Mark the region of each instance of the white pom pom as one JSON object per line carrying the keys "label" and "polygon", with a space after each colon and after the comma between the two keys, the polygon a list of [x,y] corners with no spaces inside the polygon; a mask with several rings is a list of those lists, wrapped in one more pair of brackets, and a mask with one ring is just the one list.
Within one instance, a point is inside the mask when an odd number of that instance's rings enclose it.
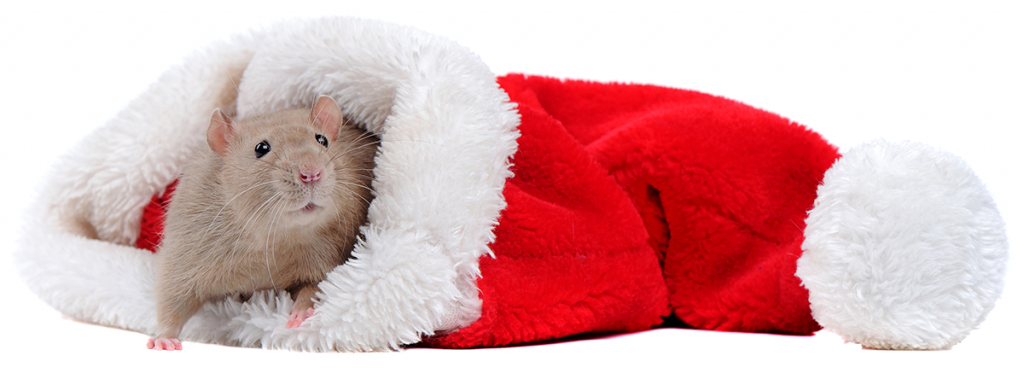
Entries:
{"label": "white pom pom", "polygon": [[816,203],[807,220],[803,255],[798,261],[797,275],[809,291],[812,315],[819,324],[849,341],[873,349],[949,349],[983,321],[1002,292],[1008,248],[1003,221],[985,187],[961,158],[918,143],[892,143],[877,141],[853,149],[828,169],[818,190]]}

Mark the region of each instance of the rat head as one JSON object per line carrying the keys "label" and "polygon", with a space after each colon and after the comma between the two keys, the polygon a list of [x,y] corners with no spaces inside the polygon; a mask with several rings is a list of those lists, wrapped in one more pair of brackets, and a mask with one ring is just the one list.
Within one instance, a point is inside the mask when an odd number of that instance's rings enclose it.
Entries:
{"label": "rat head", "polygon": [[338,136],[343,119],[338,106],[330,97],[321,96],[312,110],[285,110],[236,121],[225,116],[219,109],[214,111],[207,134],[209,147],[222,161],[220,180],[226,204],[243,223],[270,223],[279,227],[305,226],[318,221],[324,222],[338,206],[335,194],[340,190],[335,184],[338,174],[335,170],[345,160],[337,161],[337,156],[344,153],[341,147],[332,146]]}

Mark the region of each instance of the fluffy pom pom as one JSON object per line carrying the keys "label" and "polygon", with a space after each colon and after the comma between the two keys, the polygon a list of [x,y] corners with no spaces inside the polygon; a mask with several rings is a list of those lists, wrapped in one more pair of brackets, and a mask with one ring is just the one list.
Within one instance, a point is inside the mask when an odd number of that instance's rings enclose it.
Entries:
{"label": "fluffy pom pom", "polygon": [[919,143],[891,143],[879,141],[855,147],[828,170],[818,190],[815,206],[808,216],[802,257],[798,261],[797,275],[809,291],[812,315],[819,324],[851,342],[873,349],[950,349],[983,321],[1002,291],[1008,250],[1004,224],[988,191],[962,159]]}

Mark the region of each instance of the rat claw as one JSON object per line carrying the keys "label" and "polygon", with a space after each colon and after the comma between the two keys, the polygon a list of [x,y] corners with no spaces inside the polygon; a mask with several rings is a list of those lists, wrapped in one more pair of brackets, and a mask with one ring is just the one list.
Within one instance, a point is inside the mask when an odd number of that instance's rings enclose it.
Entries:
{"label": "rat claw", "polygon": [[169,339],[165,338],[159,338],[155,339],[149,339],[147,342],[147,348],[154,350],[161,351],[165,351],[182,350],[182,346],[180,340],[177,338],[173,338]]}
{"label": "rat claw", "polygon": [[291,312],[289,321],[286,324],[286,328],[298,328],[303,322],[307,318],[311,317],[313,314],[313,308],[311,307],[304,311],[297,309],[293,309]]}

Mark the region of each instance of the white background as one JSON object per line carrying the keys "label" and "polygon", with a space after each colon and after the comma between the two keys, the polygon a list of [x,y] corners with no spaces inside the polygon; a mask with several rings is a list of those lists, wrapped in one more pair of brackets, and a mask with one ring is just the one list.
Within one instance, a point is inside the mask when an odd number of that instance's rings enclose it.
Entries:
{"label": "white background", "polygon": [[[277,376],[523,377],[530,373],[551,377],[600,376],[723,377],[1024,376],[1024,320],[1020,243],[1024,240],[1022,142],[1024,123],[1024,7],[1020,3],[870,2],[842,5],[827,2],[717,2],[712,6],[679,2],[622,4],[612,3],[483,2],[287,1],[288,5],[247,2],[132,2],[106,4],[46,3],[0,6],[0,179],[0,279],[8,297],[0,317],[0,369],[17,377],[90,376],[136,377]],[[464,351],[413,349],[400,353],[316,354],[236,348],[187,343],[181,353],[146,351],[144,335],[70,321],[36,298],[19,279],[11,260],[23,213],[41,179],[56,158],[114,114],[190,51],[227,36],[286,18],[349,15],[407,24],[453,39],[477,52],[496,74],[515,72],[584,79],[646,83],[693,89],[738,100],[809,125],[843,150],[876,138],[921,140],[964,157],[988,185],[1005,219],[1012,249],[1004,295],[986,321],[961,344],[942,352],[869,352],[826,331],[810,338],[670,329],[528,346]]]}

